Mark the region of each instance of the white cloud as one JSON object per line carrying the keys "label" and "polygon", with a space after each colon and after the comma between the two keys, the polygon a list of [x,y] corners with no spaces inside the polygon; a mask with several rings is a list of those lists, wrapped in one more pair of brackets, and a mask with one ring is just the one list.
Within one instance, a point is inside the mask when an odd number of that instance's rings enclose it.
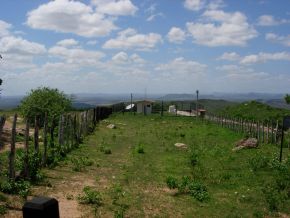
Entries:
{"label": "white cloud", "polygon": [[6,36],[10,34],[10,30],[12,27],[12,25],[4,21],[0,20],[0,37]]}
{"label": "white cloud", "polygon": [[112,57],[112,60],[119,63],[127,63],[128,59],[129,59],[127,54],[124,52],[120,52],[118,53]]}
{"label": "white cloud", "polygon": [[170,42],[176,43],[180,43],[184,41],[186,37],[185,32],[181,29],[176,27],[172,27],[169,32],[168,31],[167,37]]}
{"label": "white cloud", "polygon": [[241,82],[241,81],[245,82],[255,80],[265,79],[269,78],[270,75],[268,73],[262,72],[257,72],[253,69],[251,68],[247,68],[242,66],[232,65],[224,65],[216,68],[217,70],[221,72],[226,73],[226,78],[236,80]]}
{"label": "white cloud", "polygon": [[116,29],[116,27],[111,19],[106,18],[103,14],[94,12],[93,8],[84,4],[84,3],[75,1],[67,0],[57,0],[55,1],[51,1],[45,4],[40,5],[37,9],[28,12],[26,22],[28,26],[35,29],[52,30],[57,32],[68,33],[73,33],[82,36],[87,37],[91,37],[106,36],[112,31]]}
{"label": "white cloud", "polygon": [[28,55],[40,55],[45,53],[46,51],[45,47],[42,45],[38,43],[28,41],[20,37],[9,36],[5,36],[7,37],[0,38],[0,44],[1,52],[11,54],[11,53],[15,54]]}
{"label": "white cloud", "polygon": [[267,41],[268,40],[276,43],[279,43],[289,47],[290,45],[290,35],[286,36],[280,36],[276,34],[272,33],[267,33],[265,37]]}
{"label": "white cloud", "polygon": [[218,60],[223,60],[234,61],[238,61],[240,59],[240,55],[235,52],[231,52],[229,53],[227,52],[223,54],[223,55],[218,58]]}
{"label": "white cloud", "polygon": [[94,66],[99,64],[100,63],[100,59],[104,57],[105,56],[102,52],[85,50],[81,48],[68,48],[60,46],[55,46],[49,49],[49,55],[57,57],[64,61],[68,64],[74,64],[78,66],[78,67],[85,66]]}
{"label": "white cloud", "polygon": [[90,40],[85,44],[90,45],[96,45],[98,41],[96,40]]}
{"label": "white cloud", "polygon": [[189,32],[192,35],[194,43],[200,44],[212,47],[219,46],[245,46],[248,40],[255,38],[257,35],[257,31],[247,22],[247,18],[242,12],[227,13],[223,11],[219,10],[212,10],[208,11],[205,11],[203,15],[204,19],[214,23],[198,23],[188,22],[186,25]]}
{"label": "white cloud", "polygon": [[242,58],[240,62],[242,64],[252,64],[260,62],[275,61],[290,61],[290,53],[286,52],[270,53],[265,53],[261,52],[261,53],[249,55]]}
{"label": "white cloud", "polygon": [[150,50],[154,48],[158,43],[162,42],[162,38],[161,35],[155,33],[143,34],[138,34],[135,29],[129,28],[125,30],[118,33],[118,37],[114,39],[110,39],[104,43],[103,48],[110,49],[127,49],[146,50]]}
{"label": "white cloud", "polygon": [[138,8],[129,0],[117,0],[119,1],[113,0],[92,0],[92,4],[96,6],[96,11],[103,14],[113,15],[116,16],[133,15],[137,12]]}
{"label": "white cloud", "polygon": [[155,70],[160,71],[168,72],[171,73],[176,76],[177,75],[186,75],[203,74],[206,72],[207,66],[205,65],[192,60],[187,60],[182,57],[179,57],[166,64],[162,64],[156,67]]}
{"label": "white cloud", "polygon": [[80,43],[74,39],[65,39],[63,40],[62,40],[58,42],[57,41],[57,45],[65,47],[69,47],[76,46]]}
{"label": "white cloud", "polygon": [[149,17],[145,20],[149,22],[155,20],[156,17],[164,17],[164,14],[162,13],[156,13],[158,14],[153,14],[149,16]]}
{"label": "white cloud", "polygon": [[263,15],[258,18],[258,20],[257,25],[262,26],[274,26],[286,23],[289,23],[290,21],[285,19],[280,20],[276,20],[272,15]]}
{"label": "white cloud", "polygon": [[189,10],[196,11],[198,11],[205,7],[206,1],[204,0],[185,0],[184,5],[185,8]]}

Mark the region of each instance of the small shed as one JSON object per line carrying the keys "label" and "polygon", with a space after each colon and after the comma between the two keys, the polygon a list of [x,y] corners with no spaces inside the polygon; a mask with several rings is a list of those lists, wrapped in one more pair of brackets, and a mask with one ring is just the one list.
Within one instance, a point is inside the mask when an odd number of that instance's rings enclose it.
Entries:
{"label": "small shed", "polygon": [[136,102],[137,106],[137,113],[143,113],[145,115],[151,114],[152,112],[152,106],[154,102],[149,100],[141,100],[143,101],[138,101]]}
{"label": "small shed", "polygon": [[204,118],[206,113],[206,110],[204,109],[198,109],[198,113],[200,117]]}

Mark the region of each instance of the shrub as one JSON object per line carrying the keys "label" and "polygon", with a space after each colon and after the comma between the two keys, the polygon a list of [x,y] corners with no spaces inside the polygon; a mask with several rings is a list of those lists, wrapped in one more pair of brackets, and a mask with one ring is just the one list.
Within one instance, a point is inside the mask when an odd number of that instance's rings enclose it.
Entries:
{"label": "shrub", "polygon": [[170,176],[168,177],[167,177],[166,181],[167,185],[170,189],[174,189],[178,187],[178,180],[174,177]]}
{"label": "shrub", "polygon": [[4,205],[0,205],[0,215],[5,215],[7,211],[7,207]]}
{"label": "shrub", "polygon": [[271,184],[269,184],[265,186],[262,191],[263,191],[265,198],[266,201],[268,205],[269,210],[272,211],[277,211],[280,204],[281,204],[282,200],[281,196],[278,191],[276,187]]}
{"label": "shrub", "polygon": [[9,180],[2,182],[0,185],[0,190],[5,193],[10,194],[17,194],[26,199],[30,192],[30,183],[27,181],[22,180],[18,181]]}
{"label": "shrub", "polygon": [[201,202],[209,199],[209,196],[206,186],[198,182],[191,182],[189,185],[189,194],[195,198],[196,200],[201,201]]}
{"label": "shrub", "polygon": [[104,148],[104,154],[111,154],[112,152],[110,148]]}
{"label": "shrub", "polygon": [[78,198],[79,203],[84,204],[92,204],[96,206],[101,206],[102,204],[102,198],[100,192],[97,191],[92,188],[92,187],[87,186],[83,188],[83,195],[79,195]]}
{"label": "shrub", "polygon": [[186,193],[187,189],[188,186],[191,181],[191,179],[187,176],[183,176],[181,180],[181,182],[178,186],[178,188],[177,186],[179,192],[182,193]]}
{"label": "shrub", "polygon": [[144,145],[140,143],[139,145],[138,143],[138,146],[136,148],[137,153],[142,154],[146,153],[145,152],[144,149]]}
{"label": "shrub", "polygon": [[74,171],[80,172],[84,170],[85,166],[89,166],[93,165],[94,162],[87,157],[82,157],[78,158],[71,158],[71,160],[70,160],[73,165],[72,170],[73,168],[73,172]]}

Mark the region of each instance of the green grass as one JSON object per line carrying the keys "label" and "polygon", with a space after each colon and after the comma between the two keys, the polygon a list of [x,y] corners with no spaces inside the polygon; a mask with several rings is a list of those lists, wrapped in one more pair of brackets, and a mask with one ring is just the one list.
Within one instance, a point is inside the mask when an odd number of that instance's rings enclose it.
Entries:
{"label": "green grass", "polygon": [[265,104],[254,101],[249,101],[251,102],[244,102],[238,105],[232,106],[227,107],[223,110],[220,113],[224,115],[233,117],[237,118],[241,118],[249,120],[262,121],[274,121],[278,120],[281,121],[283,117],[283,116],[288,115],[290,114],[290,111],[286,109],[274,108]]}
{"label": "green grass", "polygon": [[[46,170],[47,174],[54,173],[60,181],[62,179],[68,183],[79,175],[83,181],[89,180],[94,182],[89,186],[102,198],[96,213],[105,217],[222,217],[255,217],[274,216],[278,211],[290,215],[290,198],[282,200],[280,194],[273,191],[274,197],[269,196],[265,189],[270,185],[274,186],[279,170],[279,165],[271,159],[278,153],[279,148],[273,145],[262,145],[257,149],[241,150],[237,152],[231,151],[236,141],[240,140],[243,136],[226,129],[221,128],[214,124],[198,121],[189,117],[161,117],[157,115],[148,116],[125,114],[115,114],[105,121],[101,122],[93,135],[89,136],[81,146],[67,155],[67,160],[54,170]],[[79,172],[73,170],[75,161],[68,161],[84,158],[92,164],[81,164],[84,169]],[[272,212],[269,206],[273,199],[279,201],[276,211]],[[178,142],[185,143],[189,148],[177,148],[173,145]],[[117,125],[116,129],[107,129],[108,122]],[[62,183],[54,178],[50,180],[52,185]],[[191,182],[183,187],[179,184],[186,179]],[[104,154],[104,149],[110,147],[111,155]],[[284,148],[284,157],[289,157],[289,150]],[[167,187],[169,182],[172,186],[172,190]],[[180,192],[175,188],[180,188]],[[173,181],[175,177],[177,181]]]}

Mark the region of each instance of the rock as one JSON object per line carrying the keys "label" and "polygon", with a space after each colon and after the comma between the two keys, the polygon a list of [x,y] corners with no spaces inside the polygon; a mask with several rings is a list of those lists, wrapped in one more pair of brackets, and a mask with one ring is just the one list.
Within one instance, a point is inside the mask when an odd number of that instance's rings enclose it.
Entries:
{"label": "rock", "polygon": [[255,138],[246,138],[248,139],[243,139],[239,141],[236,143],[235,148],[231,149],[234,151],[240,150],[246,148],[256,148],[258,145],[258,140]]}
{"label": "rock", "polygon": [[109,124],[107,127],[107,128],[112,129],[116,129],[116,126],[113,124]]}
{"label": "rock", "polygon": [[175,145],[174,143],[175,147],[180,148],[185,148],[186,150],[187,146],[187,145],[183,143],[175,143]]}

